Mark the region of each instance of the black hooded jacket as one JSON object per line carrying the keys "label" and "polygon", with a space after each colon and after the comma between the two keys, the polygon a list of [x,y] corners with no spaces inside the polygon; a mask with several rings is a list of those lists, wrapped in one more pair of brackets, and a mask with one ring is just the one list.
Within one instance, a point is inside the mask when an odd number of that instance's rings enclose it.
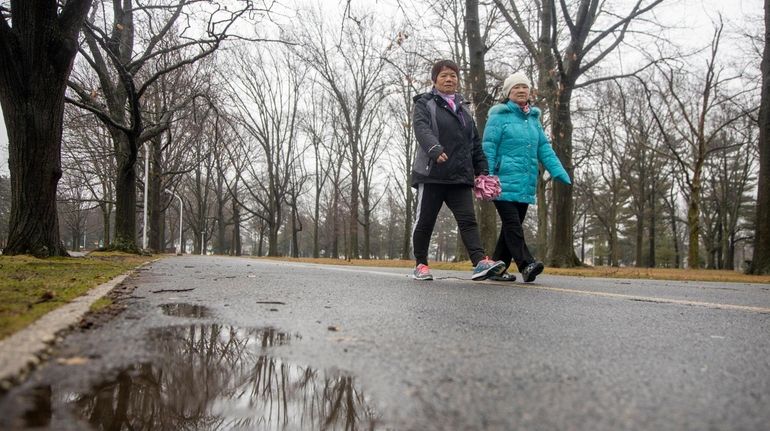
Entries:
{"label": "black hooded jacket", "polygon": [[[475,176],[489,173],[488,163],[481,144],[481,139],[472,116],[459,93],[455,99],[460,107],[457,112],[453,112],[446,101],[434,91],[414,96],[415,107],[413,117],[413,127],[418,144],[412,170],[412,186],[416,188],[419,183],[458,184],[473,185]],[[437,158],[444,152],[449,158],[442,164],[437,163]]]}

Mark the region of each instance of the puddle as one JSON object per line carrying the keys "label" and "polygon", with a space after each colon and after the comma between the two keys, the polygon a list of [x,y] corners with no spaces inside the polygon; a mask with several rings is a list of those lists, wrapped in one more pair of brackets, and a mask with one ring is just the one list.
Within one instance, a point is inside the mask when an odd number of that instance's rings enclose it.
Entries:
{"label": "puddle", "polygon": [[173,303],[171,304],[164,304],[160,306],[164,314],[175,317],[204,318],[209,317],[211,314],[209,309],[205,306],[182,303]]}
{"label": "puddle", "polygon": [[[380,430],[380,418],[361,389],[356,386],[354,377],[325,372],[268,355],[268,347],[284,345],[302,338],[271,329],[247,330],[221,325],[194,325],[183,327],[165,328],[151,334],[151,346],[159,355],[157,361],[135,365],[117,372],[111,378],[96,385],[90,393],[70,393],[52,395],[66,401],[63,407],[97,430],[175,430],[179,429],[210,430]],[[49,407],[25,413],[25,421],[28,425],[49,423],[52,412]]]}
{"label": "puddle", "polygon": [[35,387],[26,394],[27,402],[33,407],[23,413],[23,422],[25,426],[33,428],[40,427],[44,427],[50,425],[50,419],[52,415],[52,387],[50,385]]}

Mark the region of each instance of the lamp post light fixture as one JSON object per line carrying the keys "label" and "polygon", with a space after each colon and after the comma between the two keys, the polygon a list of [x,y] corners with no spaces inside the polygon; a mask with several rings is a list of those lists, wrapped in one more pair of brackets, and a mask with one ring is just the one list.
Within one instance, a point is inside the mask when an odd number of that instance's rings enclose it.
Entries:
{"label": "lamp post light fixture", "polygon": [[181,197],[174,192],[167,189],[163,190],[179,199],[180,210],[179,231],[179,245],[177,249],[177,255],[181,255],[182,251],[182,244],[183,210],[183,205]]}

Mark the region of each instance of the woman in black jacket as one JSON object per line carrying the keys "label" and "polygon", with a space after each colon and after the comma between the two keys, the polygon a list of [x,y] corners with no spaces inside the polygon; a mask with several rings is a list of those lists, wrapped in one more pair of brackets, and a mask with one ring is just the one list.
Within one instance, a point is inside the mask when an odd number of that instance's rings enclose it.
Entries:
{"label": "woman in black jacket", "polygon": [[413,246],[416,263],[414,278],[421,280],[432,280],[427,258],[430,238],[439,212],[445,202],[457,221],[459,232],[474,266],[472,280],[483,280],[493,275],[500,275],[506,265],[500,261],[496,262],[489,259],[481,245],[480,237],[473,206],[472,191],[475,176],[489,173],[488,164],[481,145],[481,140],[472,116],[464,104],[462,96],[456,93],[459,79],[459,67],[451,60],[441,60],[434,64],[431,71],[432,88],[430,92],[418,95],[414,99],[413,127],[418,144],[412,171],[412,186],[418,189],[417,195],[416,218],[413,234]]}

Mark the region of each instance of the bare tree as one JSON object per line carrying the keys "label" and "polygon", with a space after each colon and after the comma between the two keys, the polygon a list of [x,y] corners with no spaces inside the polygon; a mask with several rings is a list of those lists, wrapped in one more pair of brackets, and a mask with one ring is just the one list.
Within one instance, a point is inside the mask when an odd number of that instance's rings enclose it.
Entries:
{"label": "bare tree", "polygon": [[[425,82],[417,76],[424,73],[424,61],[415,50],[403,49],[397,49],[389,61],[389,66],[387,70],[391,84],[390,96],[387,101],[388,107],[386,112],[397,126],[397,133],[394,133],[391,143],[391,165],[394,178],[399,178],[400,187],[396,188],[398,200],[401,202],[405,216],[401,238],[400,257],[405,260],[411,258],[412,229],[415,200],[414,192],[411,182],[411,171],[415,148],[415,141],[412,123],[414,104],[412,97],[419,93]],[[405,45],[408,35],[401,33],[401,38],[395,43],[400,47]],[[410,43],[415,40],[412,36]],[[414,43],[420,45],[421,41]]]}
{"label": "bare tree", "polygon": [[71,250],[76,251],[80,251],[81,247],[81,241],[86,230],[88,213],[91,208],[87,194],[88,190],[82,178],[77,176],[64,176],[62,182],[63,187],[60,187],[59,204],[59,208],[60,218],[63,222],[63,226],[69,233],[71,241]]}
{"label": "bare tree", "polygon": [[[313,112],[309,112],[303,115],[301,121],[303,131],[307,136],[313,149],[313,189],[314,195],[312,219],[313,223],[313,243],[312,256],[316,258],[320,257],[319,231],[320,227],[322,193],[329,179],[330,173],[334,163],[330,160],[334,157],[335,151],[331,146],[331,124],[333,116],[331,105],[327,99],[328,95],[322,92],[318,97],[313,97],[310,103]],[[311,94],[317,94],[319,90],[313,82],[311,89]]]}
{"label": "bare tree", "polygon": [[715,152],[713,157],[707,161],[704,167],[704,185],[703,192],[704,209],[701,213],[701,219],[705,229],[703,240],[707,252],[706,261],[707,268],[734,269],[736,244],[749,238],[748,234],[741,234],[746,223],[741,223],[748,215],[747,206],[752,199],[750,192],[754,186],[755,176],[753,170],[756,163],[756,154],[751,148],[755,141],[756,136],[752,127],[753,119],[745,117],[742,121],[724,130],[717,139],[721,141],[722,150]]}
{"label": "bare tree", "polygon": [[155,124],[162,121],[168,107],[174,105],[174,101],[189,100],[189,104],[180,107],[164,131],[150,138],[143,144],[146,150],[137,154],[140,161],[149,156],[149,168],[148,177],[141,180],[149,181],[148,192],[148,249],[156,251],[165,249],[165,212],[174,197],[163,191],[168,188],[175,188],[183,175],[192,171],[198,160],[193,149],[197,144],[201,134],[210,134],[214,122],[203,123],[210,128],[201,128],[197,123],[200,105],[208,103],[208,109],[212,109],[211,87],[214,77],[212,61],[208,58],[194,64],[163,75],[145,94],[144,115],[148,122]]}
{"label": "bare tree", "polygon": [[317,72],[325,89],[337,103],[341,118],[340,128],[345,131],[345,141],[349,148],[351,174],[350,217],[348,224],[348,239],[346,256],[350,259],[360,257],[360,250],[358,241],[360,188],[360,148],[362,144],[366,113],[371,111],[379,99],[372,96],[378,94],[386,87],[382,75],[388,53],[386,49],[384,40],[380,40],[371,32],[375,26],[375,15],[365,16],[338,31],[327,26],[313,13],[309,12],[304,21],[311,23],[295,32],[294,41],[300,49],[295,50],[308,66]]}
{"label": "bare tree", "polygon": [[624,213],[623,208],[627,205],[628,191],[623,176],[623,172],[627,171],[631,164],[626,151],[626,143],[622,140],[623,136],[617,133],[618,128],[617,119],[618,101],[616,96],[614,102],[608,100],[603,110],[597,110],[597,116],[595,126],[597,130],[598,140],[596,163],[595,168],[589,170],[588,177],[584,179],[586,184],[592,184],[587,189],[594,215],[599,220],[608,240],[609,254],[609,264],[614,267],[619,266],[620,253],[619,246],[619,239],[620,227]]}
{"label": "bare tree", "polygon": [[81,182],[89,190],[89,199],[99,207],[102,219],[102,236],[104,247],[108,247],[111,241],[112,227],[111,221],[115,202],[114,193],[114,158],[112,157],[110,137],[105,128],[95,120],[91,114],[83,114],[74,110],[67,110],[65,114],[64,131],[62,147],[62,158],[65,175],[79,177]]}
{"label": "bare tree", "polygon": [[[232,56],[232,62],[238,73],[238,79],[229,79],[230,96],[237,112],[241,135],[235,148],[229,150],[231,160],[245,159],[250,161],[242,165],[243,170],[236,172],[247,196],[239,199],[242,208],[252,215],[261,218],[265,223],[268,230],[268,256],[278,256],[278,233],[283,221],[283,205],[285,201],[285,192],[289,189],[295,168],[301,154],[297,147],[298,136],[299,106],[302,94],[301,87],[306,71],[298,66],[296,59],[288,52],[273,52],[255,53],[242,50]],[[245,205],[247,199],[256,205]]]}
{"label": "bare tree", "polygon": [[[360,162],[362,219],[360,223],[363,227],[364,239],[361,255],[363,259],[371,259],[371,231],[374,213],[380,201],[384,197],[384,193],[377,196],[375,184],[378,173],[383,171],[380,161],[386,149],[386,144],[392,139],[385,133],[386,123],[381,118],[383,114],[382,109],[371,109],[364,117],[361,143],[359,149],[360,153],[359,158]],[[386,179],[384,187],[388,188],[390,184],[390,179]]]}
{"label": "bare tree", "polygon": [[[632,23],[664,0],[636,0],[627,13],[604,9],[608,4],[601,0],[579,0],[570,3],[565,0],[545,0],[536,4],[539,27],[536,34],[529,27],[525,16],[513,0],[493,0],[496,5],[535,61],[539,73],[538,86],[550,112],[553,147],[568,173],[573,176],[573,159],[571,103],[574,90],[602,81],[635,74],[633,73],[592,78],[577,82],[623,43]],[[573,200],[571,187],[556,182],[553,186],[553,213],[558,215],[553,220],[549,263],[558,267],[579,265],[573,249]],[[567,30],[564,38],[560,37],[561,30]]]}
{"label": "bare tree", "polygon": [[[112,136],[117,163],[116,184],[116,233],[113,247],[129,251],[136,251],[136,178],[135,167],[140,146],[165,130],[169,125],[178,109],[188,103],[189,99],[175,101],[150,123],[144,112],[145,96],[152,86],[164,75],[194,63],[216,51],[225,40],[233,36],[231,29],[240,18],[256,9],[249,1],[236,2],[231,9],[217,4],[209,11],[200,8],[193,13],[190,9],[198,2],[177,0],[173,3],[142,3],[123,0],[101,0],[96,3],[84,29],[86,44],[80,53],[98,77],[99,88],[89,88],[84,80],[72,79],[68,84],[78,97],[67,100],[75,105],[92,112],[108,127]],[[202,20],[196,25],[188,25],[193,18]],[[196,27],[205,29],[201,34],[194,34]]]}
{"label": "bare tree", "polygon": [[[725,144],[717,139],[724,129],[745,116],[753,109],[749,105],[730,110],[743,102],[739,98],[750,90],[746,89],[729,93],[724,89],[730,82],[736,80],[738,76],[725,76],[723,67],[718,64],[718,53],[724,24],[720,21],[715,28],[709,49],[703,77],[697,77],[683,67],[676,67],[670,64],[657,66],[657,69],[663,85],[657,89],[657,98],[650,98],[650,107],[670,155],[678,165],[686,187],[685,192],[688,202],[687,220],[688,226],[688,268],[699,268],[701,264],[699,251],[700,239],[700,208],[702,193],[704,167],[707,160],[712,154],[725,148]],[[670,118],[665,125],[661,119],[662,114]]]}
{"label": "bare tree", "polygon": [[62,176],[60,159],[65,90],[78,46],[77,38],[92,0],[71,0],[60,6],[56,0],[26,0],[0,4],[0,101],[9,138],[9,165],[11,184],[11,203],[8,238],[2,253],[7,255],[20,254],[31,254],[39,257],[62,256],[67,254],[60,240],[56,204],[57,183]]}
{"label": "bare tree", "polygon": [[[290,249],[292,257],[300,257],[301,253],[299,242],[299,234],[303,229],[300,207],[301,203],[300,198],[306,191],[306,187],[309,177],[305,171],[304,164],[298,160],[294,167],[294,171],[289,177],[289,186],[286,192],[285,201],[289,207],[291,214],[290,226],[291,238],[291,245]],[[305,149],[301,149],[298,153],[303,153]]]}

